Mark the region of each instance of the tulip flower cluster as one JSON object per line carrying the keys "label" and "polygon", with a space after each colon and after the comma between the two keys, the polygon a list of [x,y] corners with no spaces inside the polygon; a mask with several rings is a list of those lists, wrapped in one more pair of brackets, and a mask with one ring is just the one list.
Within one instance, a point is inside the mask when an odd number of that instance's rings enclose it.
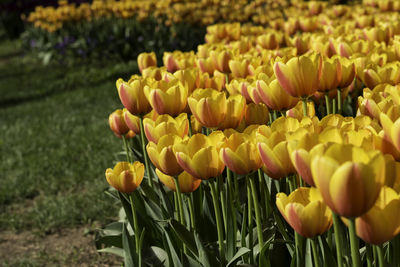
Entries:
{"label": "tulip flower cluster", "polygon": [[[398,45],[400,30],[397,13],[381,12],[396,10],[393,3],[388,9],[382,8],[384,1],[365,1],[365,6],[350,7],[316,2],[300,3],[284,12],[292,15],[285,21],[271,19],[268,27],[235,24],[218,24],[207,27],[206,44],[199,45],[196,52],[165,52],[160,68],[154,53],[143,53],[137,58],[141,75],[133,75],[129,80],[117,79],[116,86],[123,107],[110,114],[110,128],[124,143],[127,160],[106,171],[107,182],[117,190],[134,234],[122,231],[122,239],[117,250],[131,256],[139,265],[155,261],[154,256],[142,260],[142,255],[161,254],[156,260],[171,266],[226,266],[234,263],[270,266],[279,259],[279,265],[348,266],[400,266],[400,109],[400,81]],[[137,241],[136,252],[132,254],[124,241],[133,238]],[[128,207],[141,207],[139,221]],[[143,175],[146,182],[138,187]],[[151,237],[143,242],[143,235]],[[277,252],[283,250],[286,258]]]}

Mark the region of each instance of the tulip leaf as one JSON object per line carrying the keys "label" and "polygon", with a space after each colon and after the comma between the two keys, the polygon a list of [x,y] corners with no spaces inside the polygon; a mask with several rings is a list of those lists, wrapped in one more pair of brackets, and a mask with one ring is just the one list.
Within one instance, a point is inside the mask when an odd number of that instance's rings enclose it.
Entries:
{"label": "tulip leaf", "polygon": [[169,261],[168,253],[163,249],[159,247],[155,246],[151,246],[151,247],[144,250],[143,251],[144,258],[144,262],[146,266],[170,266]]}
{"label": "tulip leaf", "polygon": [[132,212],[131,208],[130,203],[126,198],[123,193],[119,192],[118,193],[119,197],[126,215],[126,217],[131,226],[133,226],[133,219]]}
{"label": "tulip leaf", "polygon": [[204,267],[211,267],[218,266],[220,265],[216,256],[210,253],[205,248],[198,234],[196,232],[194,235],[199,256],[198,257],[199,262],[201,262],[202,263]]}
{"label": "tulip leaf", "polygon": [[123,225],[122,242],[124,254],[124,265],[127,266],[136,266],[137,259],[135,249],[135,244],[127,229],[126,224]]}
{"label": "tulip leaf", "polygon": [[169,232],[165,231],[165,236],[168,246],[165,247],[169,249],[170,256],[172,260],[173,265],[171,266],[178,267],[183,267],[183,266],[180,260],[172,243],[168,233]]}
{"label": "tulip leaf", "polygon": [[170,225],[179,238],[196,257],[200,256],[199,255],[199,252],[198,252],[195,239],[192,233],[187,230],[186,227],[177,221],[173,219],[172,218],[169,222]]}
{"label": "tulip leaf", "polygon": [[321,250],[324,261],[324,266],[328,267],[331,266],[337,266],[337,264],[334,256],[326,240],[323,236],[319,236],[318,238],[321,249],[322,248]]}
{"label": "tulip leaf", "polygon": [[[245,247],[241,247],[243,248],[240,248],[237,252],[228,263],[226,266],[227,267],[234,263],[236,261],[241,257],[249,253],[251,250]],[[262,266],[264,265],[259,265]]]}
{"label": "tulip leaf", "polygon": [[97,252],[109,253],[112,254],[116,255],[120,257],[124,257],[124,250],[122,248],[114,247],[108,247],[101,249],[97,250]]}
{"label": "tulip leaf", "polygon": [[[272,243],[273,242],[275,238],[275,234],[273,234],[264,244],[259,254],[259,266],[264,266],[266,267],[271,266],[270,260],[269,257],[269,248]],[[265,255],[266,253],[268,254],[266,255]],[[268,251],[268,253],[266,252]]]}

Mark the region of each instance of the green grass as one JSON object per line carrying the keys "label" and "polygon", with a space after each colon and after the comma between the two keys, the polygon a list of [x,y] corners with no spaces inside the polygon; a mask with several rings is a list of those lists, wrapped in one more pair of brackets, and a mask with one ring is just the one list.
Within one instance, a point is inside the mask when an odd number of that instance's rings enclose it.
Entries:
{"label": "green grass", "polygon": [[113,166],[117,153],[122,150],[121,142],[113,135],[108,125],[108,115],[115,109],[121,107],[115,87],[115,80],[121,76],[125,78],[137,71],[136,63],[124,64],[110,64],[103,66],[83,65],[68,68],[59,63],[44,67],[39,63],[22,57],[16,43],[4,42],[0,45],[0,230],[35,230],[43,233],[62,227],[99,221],[104,224],[117,214],[118,207],[103,191],[108,188],[104,174],[106,168]]}

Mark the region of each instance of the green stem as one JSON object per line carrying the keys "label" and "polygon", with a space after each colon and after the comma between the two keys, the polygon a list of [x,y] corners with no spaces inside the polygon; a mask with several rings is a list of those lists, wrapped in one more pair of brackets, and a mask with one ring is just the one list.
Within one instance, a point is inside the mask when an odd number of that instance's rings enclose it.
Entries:
{"label": "green stem", "polygon": [[337,257],[337,261],[338,267],[343,267],[343,260],[342,253],[343,249],[342,246],[342,242],[340,226],[340,221],[338,215],[332,212],[333,221],[334,231],[335,240],[336,246]]}
{"label": "green stem", "polygon": [[277,118],[278,117],[277,112],[275,109],[273,112],[273,120],[274,122]]}
{"label": "green stem", "polygon": [[308,116],[307,107],[307,98],[303,98],[300,100],[302,100],[303,116],[306,117]]}
{"label": "green stem", "polygon": [[381,245],[377,245],[373,246],[375,247],[377,253],[379,265],[379,267],[385,267],[384,257],[383,254],[383,250]]}
{"label": "green stem", "polygon": [[132,161],[130,151],[129,145],[126,138],[124,137],[126,136],[122,136],[123,141],[126,154],[127,161],[130,163],[132,163]]}
{"label": "green stem", "polygon": [[339,87],[337,90],[337,96],[338,110],[338,114],[342,114],[342,101],[341,90]]}
{"label": "green stem", "polygon": [[304,256],[303,244],[303,240],[302,236],[300,236],[295,230],[295,235],[296,253],[296,266],[299,267],[304,267],[304,259],[303,254]]}
{"label": "green stem", "polygon": [[326,109],[326,113],[327,115],[331,114],[330,105],[330,100],[328,94],[329,93],[325,93],[325,99]]}
{"label": "green stem", "polygon": [[315,238],[311,238],[310,241],[311,239],[311,244],[312,250],[314,261],[314,265],[315,267],[319,267],[320,266],[319,261],[319,259],[318,246],[316,241]]}
{"label": "green stem", "polygon": [[224,225],[224,229],[226,233],[227,231],[227,226],[228,228],[227,222],[226,205],[226,197],[224,193],[224,185],[222,179],[223,179],[222,174],[218,179],[217,177],[218,185],[218,191],[220,195],[220,199],[222,212],[222,216]]}
{"label": "green stem", "polygon": [[332,101],[332,114],[336,114],[336,99],[333,98]]}
{"label": "green stem", "polygon": [[[183,209],[182,193],[181,192],[179,183],[178,176],[174,176],[175,185],[176,189],[177,200],[178,204],[179,216],[180,222],[184,227],[185,225],[185,221]],[[184,243],[183,246],[184,252],[186,255],[187,249]]]}
{"label": "green stem", "polygon": [[191,226],[192,229],[196,229],[196,225],[195,216],[194,207],[192,197],[193,194],[191,194],[190,197],[188,195],[187,200],[189,204],[189,210],[190,214]]}
{"label": "green stem", "polygon": [[351,257],[352,259],[353,267],[361,267],[360,255],[359,250],[359,245],[358,238],[356,235],[356,229],[355,220],[356,219],[353,218],[349,219],[349,232],[351,251]]}
{"label": "green stem", "polygon": [[188,123],[189,127],[189,131],[188,134],[189,132],[189,137],[193,136],[192,135],[192,128],[191,121],[191,117],[189,113],[187,113]]}
{"label": "green stem", "polygon": [[209,181],[209,185],[211,190],[212,197],[214,209],[216,220],[218,236],[219,250],[220,257],[221,259],[221,263],[225,263],[225,252],[223,234],[223,228],[221,219],[221,215],[220,208],[218,202],[218,196],[217,191],[215,185],[216,182]]}
{"label": "green stem", "polygon": [[237,203],[236,203],[238,207],[240,207],[240,203],[239,188],[238,178],[236,174],[237,173],[233,173],[234,185],[234,189],[235,199]]}
{"label": "green stem", "polygon": [[133,224],[134,222],[133,228],[135,236],[136,253],[138,256],[138,266],[142,266],[141,261],[142,263],[142,258],[140,246],[140,234],[138,225],[138,221],[136,211],[131,193],[129,196],[130,200],[131,207],[133,219]]}
{"label": "green stem", "polygon": [[267,218],[269,213],[269,209],[267,201],[269,193],[265,192],[269,188],[266,188],[266,184],[264,182],[263,176],[260,168],[257,172],[258,176],[259,184],[261,197],[261,201],[262,219],[265,221]]}
{"label": "green stem", "polygon": [[149,186],[152,188],[153,188],[153,183],[152,176],[150,172],[150,166],[149,162],[148,157],[145,146],[146,146],[144,130],[143,121],[143,115],[141,115],[140,118],[140,127],[141,135],[140,133],[141,138],[142,150],[145,162],[146,174],[147,172]]}
{"label": "green stem", "polygon": [[[228,167],[226,167],[227,175],[227,181],[228,185],[227,189],[228,193],[228,199],[231,211],[232,217],[233,226],[232,224],[233,230],[234,234],[235,232],[235,238],[236,236],[237,231],[236,212],[233,197],[233,190],[234,190],[232,181],[232,177],[231,172]],[[235,239],[235,245],[236,243],[236,237]]]}
{"label": "green stem", "polygon": [[252,200],[251,187],[249,181],[250,177],[247,177],[246,181],[247,185],[247,189],[248,207],[248,232],[249,240],[248,247],[250,250],[249,256],[250,260],[250,264],[254,264],[253,249],[253,223],[252,214],[253,204]]}
{"label": "green stem", "polygon": [[254,182],[255,177],[253,176],[254,177],[250,177],[250,182],[252,194],[253,201],[255,213],[257,229],[258,239],[259,245],[259,249],[261,250],[264,244],[263,237],[263,233],[261,219],[260,208],[259,204],[258,195],[256,189],[255,180]]}
{"label": "green stem", "polygon": [[366,253],[367,263],[367,267],[372,267],[373,265],[373,255],[372,250],[373,250],[370,244],[366,243]]}

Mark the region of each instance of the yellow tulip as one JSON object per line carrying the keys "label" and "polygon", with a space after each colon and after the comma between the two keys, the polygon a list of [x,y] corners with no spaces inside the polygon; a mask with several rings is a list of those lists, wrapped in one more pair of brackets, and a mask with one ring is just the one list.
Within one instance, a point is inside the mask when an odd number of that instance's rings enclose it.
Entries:
{"label": "yellow tulip", "polygon": [[269,111],[267,107],[267,106],[262,103],[257,104],[251,103],[246,106],[245,116],[244,114],[246,125],[258,124],[259,125],[267,124],[269,120]]}
{"label": "yellow tulip", "polygon": [[342,70],[340,62],[337,58],[329,59],[324,58],[322,62],[321,79],[319,83],[319,86],[318,91],[324,92],[327,91],[337,88],[342,78]]}
{"label": "yellow tulip", "polygon": [[225,119],[222,121],[218,128],[219,129],[237,128],[242,120],[243,117],[245,113],[246,107],[246,102],[245,98],[241,95],[236,95],[232,96],[229,96],[226,101],[227,106]]}
{"label": "yellow tulip", "polygon": [[192,113],[201,124],[205,126],[210,128],[217,127],[222,123],[226,116],[227,110],[227,104],[226,97],[224,92],[219,92],[215,90],[211,89],[196,89],[193,93],[188,99],[189,106]]}
{"label": "yellow tulip", "polygon": [[120,99],[125,108],[132,114],[136,115],[137,114],[143,114],[148,113],[151,109],[151,107],[145,96],[143,88],[146,84],[146,79],[139,79],[131,81],[129,84],[121,79],[118,79],[116,83],[117,88]]}
{"label": "yellow tulip", "polygon": [[143,52],[138,55],[137,61],[140,72],[142,73],[143,70],[149,67],[153,66],[157,66],[157,60],[156,56],[154,52],[148,53]]}
{"label": "yellow tulip", "polygon": [[224,134],[218,131],[210,134],[210,136],[206,136],[202,134],[196,134],[180,143],[175,144],[173,148],[176,154],[177,162],[183,169],[194,177],[199,179],[206,180],[217,176],[221,174],[225,166],[219,157],[219,151],[224,142],[225,138]]}
{"label": "yellow tulip", "polygon": [[117,137],[121,138],[127,134],[128,134],[129,130],[129,129],[125,121],[123,114],[123,110],[119,109],[118,109],[109,115],[109,125],[111,129]]}
{"label": "yellow tulip", "polygon": [[211,51],[210,54],[210,58],[211,58],[213,62],[214,68],[215,69],[223,73],[229,73],[230,68],[229,67],[229,62],[232,57],[232,53],[228,50],[224,50],[220,51]]}
{"label": "yellow tulip", "polygon": [[150,141],[147,145],[146,149],[150,159],[157,169],[161,170],[165,174],[172,176],[175,176],[181,173],[183,170],[179,165],[175,157],[175,153],[173,151],[173,145],[183,140],[181,137],[172,134],[163,135],[159,140],[157,144]]}
{"label": "yellow tulip", "polygon": [[288,196],[284,193],[278,193],[276,197],[276,204],[281,214],[293,229],[302,236],[308,238],[312,238],[325,232],[332,226],[332,214],[330,210],[324,202],[319,192],[316,188],[312,188],[300,187],[294,191]]}
{"label": "yellow tulip", "polygon": [[159,139],[165,135],[170,134],[176,135],[182,138],[188,134],[189,126],[187,117],[187,113],[181,113],[178,117],[174,118],[166,114],[158,116],[155,120],[147,118],[144,118],[143,122],[145,134],[148,140],[157,144]]}
{"label": "yellow tulip", "polygon": [[144,88],[144,92],[152,108],[159,114],[168,114],[172,116],[175,116],[185,111],[187,104],[188,88],[182,85],[182,83],[177,79],[172,79],[174,80],[168,81],[161,80],[151,85],[146,85]]}
{"label": "yellow tulip", "polygon": [[290,59],[286,64],[281,62],[276,62],[274,66],[274,71],[278,81],[282,88],[290,95],[294,97],[308,97],[312,95],[318,89],[319,81],[321,77],[321,68],[322,60],[320,56],[313,57],[309,56],[301,56]]}
{"label": "yellow tulip", "polygon": [[[200,185],[201,184],[201,180],[195,178],[188,173],[186,172],[182,172],[182,173],[178,175],[178,179],[180,191],[183,193],[187,193],[194,192]],[[167,187],[173,191],[176,191],[176,186],[175,182],[174,177],[167,175],[163,173],[158,169],[156,169],[156,173],[162,183]]]}
{"label": "yellow tulip", "polygon": [[372,207],[379,195],[380,189],[385,181],[385,161],[381,152],[376,150],[366,151],[364,149],[350,145],[332,144],[322,155],[318,155],[313,158],[311,164],[312,173],[316,186],[320,191],[325,202],[333,211],[341,216],[351,218],[360,216],[365,213]]}
{"label": "yellow tulip", "polygon": [[142,181],[144,174],[144,165],[137,161],[132,164],[128,162],[119,162],[115,165],[113,169],[109,168],[105,171],[106,178],[108,183],[117,190],[124,193],[130,193],[136,190],[140,185]]}
{"label": "yellow tulip", "polygon": [[128,110],[124,108],[123,110],[123,114],[125,122],[128,128],[136,134],[140,134],[140,118],[137,116],[131,114]]}
{"label": "yellow tulip", "polygon": [[229,169],[238,174],[244,175],[257,170],[262,167],[262,162],[260,157],[258,153],[256,145],[252,142],[250,137],[246,134],[240,133],[233,133],[225,142],[223,146],[220,151],[220,158]]}
{"label": "yellow tulip", "polygon": [[400,233],[400,195],[390,187],[383,186],[377,200],[371,209],[366,213],[356,219],[356,232],[358,236],[366,242],[371,244],[378,245],[390,240]]}

